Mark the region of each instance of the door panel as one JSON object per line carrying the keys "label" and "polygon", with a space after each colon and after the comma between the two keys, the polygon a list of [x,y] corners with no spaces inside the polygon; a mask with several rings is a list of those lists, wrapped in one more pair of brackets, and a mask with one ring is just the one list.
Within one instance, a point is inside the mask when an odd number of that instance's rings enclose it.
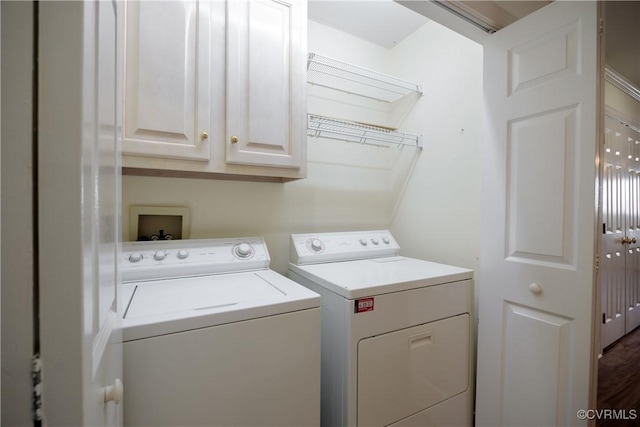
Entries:
{"label": "door panel", "polygon": [[[506,391],[503,406],[503,423],[507,426],[542,426],[565,425],[564,420],[572,418],[571,409],[566,403],[571,384],[568,368],[571,362],[571,353],[570,344],[576,337],[575,323],[572,319],[542,311],[538,309],[505,302],[504,309],[504,360],[505,370],[503,386]],[[539,414],[540,407],[552,409]],[[535,405],[523,405],[523,402],[536,402]],[[525,360],[527,369],[522,369]],[[539,352],[539,348],[544,348],[544,352]],[[523,331],[527,331],[527,335],[523,335]]]}
{"label": "door panel", "polygon": [[596,214],[595,193],[597,140],[598,46],[597,4],[593,2],[554,2],[490,36],[484,42],[484,88],[487,131],[483,162],[483,232],[478,283],[479,293],[479,310],[476,424],[482,426],[537,425],[587,425],[576,417],[578,409],[589,408],[593,356],[592,335]]}
{"label": "door panel", "polygon": [[544,36],[509,50],[509,67],[510,95],[538,86],[546,84],[554,80],[563,79],[568,74],[579,74],[578,65],[578,57],[580,49],[578,34],[579,27],[578,22],[574,22],[551,32]]}
{"label": "door panel", "polygon": [[[508,259],[514,262],[526,262],[534,264],[552,263],[561,268],[570,266],[575,268],[575,237],[573,227],[574,200],[564,195],[574,193],[575,157],[566,157],[566,153],[574,152],[577,141],[577,112],[575,106],[526,117],[519,118],[508,123],[508,171],[507,184],[509,189],[508,198],[508,227],[507,234],[509,242]],[[537,185],[546,188],[545,192],[536,191]]]}

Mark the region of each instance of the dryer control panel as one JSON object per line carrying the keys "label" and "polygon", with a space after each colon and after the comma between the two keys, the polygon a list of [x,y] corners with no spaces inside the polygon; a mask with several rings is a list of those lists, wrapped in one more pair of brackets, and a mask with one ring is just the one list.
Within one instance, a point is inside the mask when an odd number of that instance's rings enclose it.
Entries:
{"label": "dryer control panel", "polygon": [[130,242],[123,243],[120,263],[123,281],[127,282],[139,280],[151,280],[202,275],[266,269],[270,263],[270,259],[267,247],[262,237],[249,237],[247,238],[231,238]]}
{"label": "dryer control panel", "polygon": [[330,262],[385,257],[398,255],[400,248],[396,241],[388,230],[378,230],[374,231],[343,232],[327,233],[299,234],[291,234],[290,258],[291,262],[298,265]]}

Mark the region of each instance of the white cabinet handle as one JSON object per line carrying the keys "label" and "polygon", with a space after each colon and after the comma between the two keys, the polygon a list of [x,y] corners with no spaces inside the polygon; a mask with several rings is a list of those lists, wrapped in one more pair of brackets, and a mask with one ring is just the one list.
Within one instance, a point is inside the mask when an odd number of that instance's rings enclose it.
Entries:
{"label": "white cabinet handle", "polygon": [[104,402],[107,403],[113,401],[117,405],[122,401],[123,395],[123,385],[121,379],[115,379],[114,384],[105,388],[104,397]]}
{"label": "white cabinet handle", "polygon": [[541,294],[542,292],[542,288],[539,284],[535,283],[531,283],[529,286],[529,290],[533,293],[537,295]]}

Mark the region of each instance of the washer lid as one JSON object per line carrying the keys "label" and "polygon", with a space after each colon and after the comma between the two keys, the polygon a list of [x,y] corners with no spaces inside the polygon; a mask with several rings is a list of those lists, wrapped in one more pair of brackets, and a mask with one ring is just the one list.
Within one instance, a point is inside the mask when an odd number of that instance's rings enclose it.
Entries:
{"label": "washer lid", "polygon": [[123,322],[124,341],[126,341],[256,318],[316,307],[319,307],[319,295],[270,270],[263,271],[216,275],[133,283],[123,285],[127,306]]}
{"label": "washer lid", "polygon": [[346,298],[351,299],[388,293],[464,280],[473,278],[473,271],[468,269],[411,258],[397,256],[393,257],[337,262],[302,266],[290,263],[290,270]]}

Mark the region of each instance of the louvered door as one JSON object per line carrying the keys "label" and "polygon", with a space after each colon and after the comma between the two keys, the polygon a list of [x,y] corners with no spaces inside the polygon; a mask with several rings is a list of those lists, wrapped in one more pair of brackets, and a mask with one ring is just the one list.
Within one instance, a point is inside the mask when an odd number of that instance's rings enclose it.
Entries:
{"label": "louvered door", "polygon": [[640,324],[640,142],[640,134],[608,115],[605,120],[605,140],[603,182],[603,233],[601,259],[601,289],[602,331],[601,344],[603,348],[609,345]]}
{"label": "louvered door", "polygon": [[640,132],[625,125],[623,134],[625,137],[628,148],[628,153],[627,157],[628,187],[629,202],[627,220],[627,243],[625,275],[626,279],[625,298],[626,305],[625,318],[625,333],[628,333],[640,325]]}

